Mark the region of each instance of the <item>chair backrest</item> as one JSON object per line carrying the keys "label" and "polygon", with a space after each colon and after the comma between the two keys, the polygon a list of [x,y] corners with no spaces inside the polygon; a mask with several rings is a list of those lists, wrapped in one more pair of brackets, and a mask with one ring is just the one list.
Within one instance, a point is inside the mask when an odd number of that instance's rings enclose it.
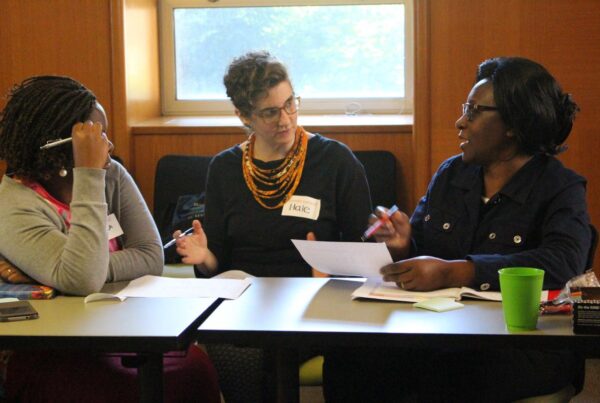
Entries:
{"label": "chair backrest", "polygon": [[593,264],[596,250],[597,249],[598,241],[598,232],[594,225],[590,224],[591,236],[591,241],[590,248],[588,252],[587,260],[586,265],[586,270],[589,269],[593,268]]}
{"label": "chair backrest", "polygon": [[396,180],[396,160],[394,155],[388,151],[354,151],[355,156],[364,166],[370,190],[373,207],[379,206],[390,207],[398,202],[397,198],[396,189],[397,185]]}
{"label": "chair backrest", "polygon": [[170,155],[161,157],[157,164],[155,176],[154,199],[154,210],[153,215],[163,241],[171,236],[173,230],[183,228],[173,228],[173,222],[174,214],[178,203],[182,200],[182,196],[193,195],[200,197],[205,191],[208,167],[212,157],[208,156]]}

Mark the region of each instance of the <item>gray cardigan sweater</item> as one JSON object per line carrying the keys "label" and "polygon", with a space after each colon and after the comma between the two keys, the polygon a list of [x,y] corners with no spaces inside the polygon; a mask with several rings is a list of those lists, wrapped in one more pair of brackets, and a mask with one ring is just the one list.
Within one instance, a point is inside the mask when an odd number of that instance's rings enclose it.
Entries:
{"label": "gray cardigan sweater", "polygon": [[[163,252],[158,233],[150,213],[133,179],[121,165],[114,161],[108,170],[83,168],[76,168],[72,171],[74,176],[70,229],[52,205],[31,189],[4,175],[0,186],[0,254],[38,282],[55,288],[67,294],[85,295],[99,291],[105,282],[130,280],[148,274],[161,275],[163,267]],[[117,239],[123,249],[109,254],[107,226],[107,215],[114,213],[124,233]]]}

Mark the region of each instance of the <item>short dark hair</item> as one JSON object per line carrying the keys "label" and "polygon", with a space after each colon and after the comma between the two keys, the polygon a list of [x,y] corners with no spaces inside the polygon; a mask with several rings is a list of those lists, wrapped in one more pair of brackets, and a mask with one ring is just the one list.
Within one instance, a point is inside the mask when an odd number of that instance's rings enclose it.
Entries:
{"label": "short dark hair", "polygon": [[96,103],[96,97],[93,92],[72,78],[60,76],[36,76],[25,80],[10,91],[8,101],[0,117],[0,158],[6,160],[8,166],[15,175],[38,181],[47,173],[56,172],[62,168],[73,166],[72,148],[68,146],[61,146],[46,150],[39,150],[49,140],[70,137],[73,124],[88,119]]}
{"label": "short dark hair", "polygon": [[493,85],[494,99],[499,112],[503,120],[515,134],[523,152],[532,155],[536,153],[556,154],[567,148],[562,145],[569,135],[571,131],[574,119],[579,107],[572,99],[570,94],[564,93],[555,78],[541,65],[529,59],[518,57],[499,57],[485,60],[478,68],[476,82],[487,78]]}
{"label": "short dark hair", "polygon": [[226,92],[233,104],[240,112],[242,116],[249,118],[253,112],[257,101],[267,96],[268,90],[274,87],[284,81],[290,81],[286,66],[266,51],[247,52],[245,55],[235,58],[230,64],[224,77],[224,84],[226,88]]}

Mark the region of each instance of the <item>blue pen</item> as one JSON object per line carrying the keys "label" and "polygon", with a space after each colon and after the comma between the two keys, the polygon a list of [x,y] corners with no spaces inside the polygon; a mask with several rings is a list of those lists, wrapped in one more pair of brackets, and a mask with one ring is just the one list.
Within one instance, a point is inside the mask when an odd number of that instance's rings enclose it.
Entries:
{"label": "blue pen", "polygon": [[181,233],[178,238],[174,238],[168,242],[163,246],[163,249],[166,249],[175,244],[177,239],[189,234],[193,232],[193,227],[190,227]]}
{"label": "blue pen", "polygon": [[393,205],[385,214],[384,216],[380,218],[371,225],[364,233],[361,237],[361,241],[365,241],[372,236],[374,232],[382,226],[393,214],[399,210],[398,205]]}

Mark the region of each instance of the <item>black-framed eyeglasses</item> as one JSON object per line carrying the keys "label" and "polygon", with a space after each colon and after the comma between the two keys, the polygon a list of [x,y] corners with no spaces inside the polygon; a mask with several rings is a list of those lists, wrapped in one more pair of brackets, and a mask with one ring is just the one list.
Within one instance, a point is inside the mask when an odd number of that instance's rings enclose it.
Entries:
{"label": "black-framed eyeglasses", "polygon": [[462,113],[464,117],[466,115],[468,121],[472,121],[478,113],[485,111],[495,111],[499,109],[494,106],[490,106],[468,103],[463,103],[462,106]]}
{"label": "black-framed eyeglasses", "polygon": [[300,106],[301,97],[292,95],[284,104],[282,107],[272,107],[263,109],[255,112],[256,115],[268,124],[274,123],[279,121],[281,116],[281,111],[284,110],[288,115],[292,115],[297,113]]}

